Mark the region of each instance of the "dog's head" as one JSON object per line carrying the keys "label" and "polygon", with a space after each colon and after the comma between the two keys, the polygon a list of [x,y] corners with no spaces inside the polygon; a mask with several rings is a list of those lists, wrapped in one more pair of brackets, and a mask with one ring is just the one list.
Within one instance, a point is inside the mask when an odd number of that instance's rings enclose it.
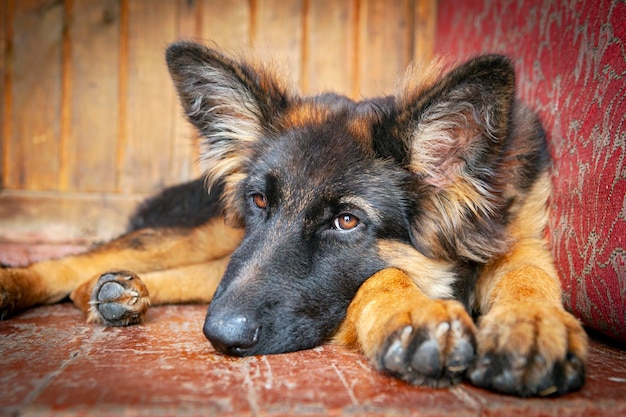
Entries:
{"label": "dog's head", "polygon": [[269,71],[198,44],[183,42],[170,45],[166,58],[188,119],[198,128],[203,138],[202,158],[209,181],[224,183],[223,204],[225,215],[232,224],[246,227],[243,241],[233,256],[210,306],[203,331],[218,350],[235,355],[274,353],[310,348],[328,338],[339,325],[360,285],[378,270],[392,266],[407,270],[417,280],[423,279],[424,291],[435,297],[453,297],[454,261],[482,262],[505,247],[502,213],[507,203],[503,185],[497,177],[506,161],[498,160],[498,149],[505,145],[513,105],[514,77],[511,63],[501,56],[479,57],[441,77],[430,76],[428,82],[417,83],[410,76],[399,95],[356,102],[331,93],[304,99],[292,93]]}

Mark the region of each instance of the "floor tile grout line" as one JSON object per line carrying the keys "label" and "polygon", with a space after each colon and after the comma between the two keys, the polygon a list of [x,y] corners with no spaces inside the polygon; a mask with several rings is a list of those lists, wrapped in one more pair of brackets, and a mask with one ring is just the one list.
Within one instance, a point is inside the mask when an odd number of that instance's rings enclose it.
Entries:
{"label": "floor tile grout line", "polygon": [[449,391],[458,399],[464,404],[477,412],[476,416],[482,416],[484,412],[484,407],[482,403],[473,395],[463,387],[458,385],[450,388]]}
{"label": "floor tile grout line", "polygon": [[256,358],[247,359],[243,361],[241,369],[244,375],[244,384],[246,388],[247,394],[247,398],[251,413],[255,417],[259,415],[259,411],[258,398],[250,372],[250,362]]}
{"label": "floor tile grout line", "polygon": [[349,386],[345,377],[337,367],[335,362],[333,362],[332,367],[337,375],[340,381],[346,390],[349,397],[351,401],[353,406],[358,406],[359,404],[358,400],[355,395],[353,389]]}
{"label": "floor tile grout line", "polygon": [[68,358],[61,362],[58,368],[48,373],[41,384],[26,395],[19,407],[20,409],[28,406],[48,387],[49,387],[53,380],[58,376],[78,357],[79,357],[82,349],[78,349],[71,352]]}
{"label": "floor tile grout line", "polygon": [[87,356],[91,350],[93,341],[97,334],[102,332],[102,330],[96,327],[85,329],[90,333],[77,349],[70,352],[69,357],[61,362],[57,369],[54,370],[49,373],[45,377],[40,385],[27,394],[21,403],[18,407],[18,415],[20,415],[22,410],[32,404],[35,400],[44,390],[48,388],[57,377],[62,374],[64,370],[82,356]]}

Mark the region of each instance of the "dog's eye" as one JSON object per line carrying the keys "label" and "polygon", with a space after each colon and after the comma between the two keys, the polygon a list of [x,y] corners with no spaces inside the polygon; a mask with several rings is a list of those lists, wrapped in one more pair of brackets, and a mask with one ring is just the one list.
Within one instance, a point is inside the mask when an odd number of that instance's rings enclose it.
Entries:
{"label": "dog's eye", "polygon": [[359,220],[357,217],[350,214],[345,213],[338,216],[334,219],[333,224],[334,228],[338,230],[347,231],[351,230],[358,226]]}
{"label": "dog's eye", "polygon": [[264,209],[267,208],[267,197],[264,195],[260,193],[256,193],[251,196],[251,198],[253,203],[256,207],[260,209]]}

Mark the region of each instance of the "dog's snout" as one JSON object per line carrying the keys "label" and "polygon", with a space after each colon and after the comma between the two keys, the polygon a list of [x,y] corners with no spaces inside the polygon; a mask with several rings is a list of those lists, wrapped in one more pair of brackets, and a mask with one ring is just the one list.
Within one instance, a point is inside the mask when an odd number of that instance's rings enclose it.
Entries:
{"label": "dog's snout", "polygon": [[244,356],[258,343],[261,327],[254,319],[241,315],[235,316],[220,316],[216,317],[208,316],[204,325],[203,332],[215,349],[223,353],[235,356]]}

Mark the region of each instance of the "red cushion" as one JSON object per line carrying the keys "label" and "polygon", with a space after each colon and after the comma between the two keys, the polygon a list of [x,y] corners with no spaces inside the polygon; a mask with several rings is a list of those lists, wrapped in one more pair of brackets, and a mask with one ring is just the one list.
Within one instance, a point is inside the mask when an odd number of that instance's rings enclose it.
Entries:
{"label": "red cushion", "polygon": [[522,99],[539,112],[546,128],[555,162],[553,182],[554,192],[551,202],[550,241],[564,287],[566,307],[587,325],[626,342],[626,11],[626,3],[618,0],[605,0],[582,2],[527,0],[508,2],[439,0],[436,42],[436,53],[461,58],[484,52],[505,53],[514,59],[518,72],[518,86]]}

